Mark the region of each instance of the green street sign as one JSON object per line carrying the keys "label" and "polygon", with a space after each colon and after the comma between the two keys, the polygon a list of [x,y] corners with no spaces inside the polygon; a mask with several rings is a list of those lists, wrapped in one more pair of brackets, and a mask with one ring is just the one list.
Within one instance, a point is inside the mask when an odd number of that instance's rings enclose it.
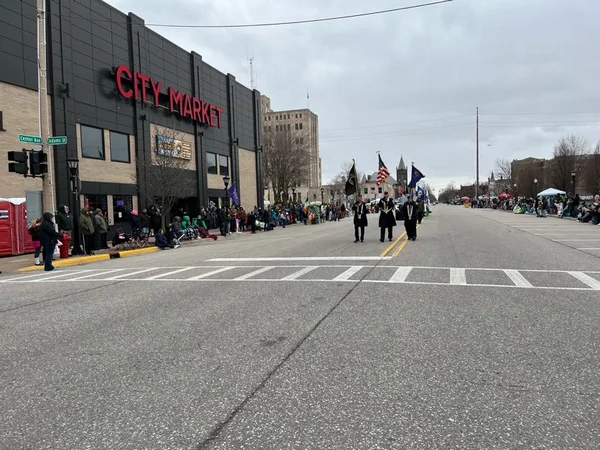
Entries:
{"label": "green street sign", "polygon": [[43,142],[42,141],[41,137],[37,136],[27,135],[21,135],[21,134],[18,136],[19,142],[34,144],[40,144]]}
{"label": "green street sign", "polygon": [[57,136],[53,137],[49,137],[48,140],[48,145],[63,145],[67,144],[67,137],[65,136]]}

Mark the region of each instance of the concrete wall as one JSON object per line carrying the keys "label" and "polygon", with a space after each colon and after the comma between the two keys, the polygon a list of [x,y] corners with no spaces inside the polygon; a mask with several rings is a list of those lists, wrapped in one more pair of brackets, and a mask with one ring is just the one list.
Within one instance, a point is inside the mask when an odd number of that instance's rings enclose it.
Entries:
{"label": "concrete wall", "polygon": [[245,210],[250,210],[257,206],[261,207],[264,205],[258,205],[257,192],[258,187],[257,183],[256,168],[256,153],[252,151],[240,148],[239,149],[239,169],[240,177],[238,189],[241,200],[242,206]]}

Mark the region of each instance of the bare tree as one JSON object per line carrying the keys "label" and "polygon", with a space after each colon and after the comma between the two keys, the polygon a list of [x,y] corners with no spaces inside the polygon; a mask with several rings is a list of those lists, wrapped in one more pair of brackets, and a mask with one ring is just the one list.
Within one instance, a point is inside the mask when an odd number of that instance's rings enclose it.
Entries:
{"label": "bare tree", "polygon": [[170,212],[180,198],[192,197],[197,196],[195,171],[190,169],[190,164],[193,157],[193,142],[186,142],[184,134],[172,128],[157,127],[156,137],[151,145],[152,150],[151,157],[145,159],[142,163],[141,173],[143,173],[143,177],[132,177],[141,193],[145,194],[148,201],[160,208],[162,215],[162,224],[163,230],[170,219]]}
{"label": "bare tree", "polygon": [[585,183],[585,187],[588,194],[596,195],[600,193],[600,140],[596,145],[594,153],[590,155],[587,159],[585,163],[584,177]]}
{"label": "bare tree", "polygon": [[573,134],[561,138],[556,145],[553,154],[553,168],[551,177],[554,187],[561,189],[568,192],[572,181],[571,173],[574,172],[579,180],[583,170],[583,155],[590,153],[590,145],[585,139],[577,135]]}
{"label": "bare tree", "polygon": [[271,183],[276,197],[282,202],[285,200],[282,198],[281,191],[285,196],[292,186],[299,186],[308,183],[309,179],[310,163],[310,156],[308,140],[303,132],[295,132],[284,130],[283,131],[265,132],[263,135],[263,173],[266,181]]}
{"label": "bare tree", "polygon": [[[352,167],[353,163],[352,161],[346,161],[342,163],[340,172],[333,177],[328,184],[330,190],[334,191],[334,197],[339,195],[341,199],[345,192],[345,187],[347,178],[350,171]],[[363,172],[359,172],[357,168],[357,194],[361,194],[360,182],[363,176]],[[326,197],[328,197],[332,194],[327,193]]]}
{"label": "bare tree", "polygon": [[439,201],[444,202],[453,200],[458,194],[459,192],[454,182],[451,182],[440,192],[439,197]]}

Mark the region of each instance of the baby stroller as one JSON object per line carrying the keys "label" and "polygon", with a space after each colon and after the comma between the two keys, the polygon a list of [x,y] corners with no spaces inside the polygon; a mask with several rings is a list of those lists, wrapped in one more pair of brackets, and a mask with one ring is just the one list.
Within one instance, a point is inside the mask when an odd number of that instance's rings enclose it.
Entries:
{"label": "baby stroller", "polygon": [[128,249],[132,247],[132,236],[124,232],[122,228],[117,228],[114,236],[112,242],[112,246],[118,250],[124,250]]}

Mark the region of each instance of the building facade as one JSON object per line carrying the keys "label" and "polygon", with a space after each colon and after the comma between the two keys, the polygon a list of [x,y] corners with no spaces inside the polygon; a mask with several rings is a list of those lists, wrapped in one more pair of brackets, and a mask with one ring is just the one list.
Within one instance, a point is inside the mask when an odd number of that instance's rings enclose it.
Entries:
{"label": "building facade", "polygon": [[322,185],[322,168],[319,147],[319,131],[318,116],[309,109],[297,109],[278,111],[274,111],[271,107],[271,100],[265,95],[261,96],[262,124],[263,133],[271,133],[281,131],[288,131],[297,135],[300,140],[300,145],[305,145],[309,156],[309,165],[307,183],[296,187],[296,193],[298,193],[301,200],[305,200],[303,192],[311,200],[320,200],[320,189]]}
{"label": "building facade", "polygon": [[[248,209],[262,204],[260,93],[242,86],[231,74],[223,74],[205,62],[200,54],[187,52],[145,26],[144,20],[132,14],[123,13],[100,0],[48,0],[46,4],[48,91],[50,97],[51,135],[68,137],[67,144],[52,147],[56,205],[69,204],[72,194],[67,159],[79,159],[80,205],[102,208],[114,224],[126,220],[128,211],[147,207],[154,203],[148,180],[159,154],[178,161],[172,165],[182,176],[180,205],[193,214],[210,202],[221,203],[226,194],[223,177],[229,177],[229,184],[235,183],[241,205]],[[5,44],[0,49],[0,106],[2,121],[0,135],[0,197],[22,197],[27,189],[41,189],[40,179],[27,179],[7,172],[6,155],[8,151],[22,149],[17,139],[18,134],[38,135],[36,0],[8,0],[0,5],[0,39]]]}

